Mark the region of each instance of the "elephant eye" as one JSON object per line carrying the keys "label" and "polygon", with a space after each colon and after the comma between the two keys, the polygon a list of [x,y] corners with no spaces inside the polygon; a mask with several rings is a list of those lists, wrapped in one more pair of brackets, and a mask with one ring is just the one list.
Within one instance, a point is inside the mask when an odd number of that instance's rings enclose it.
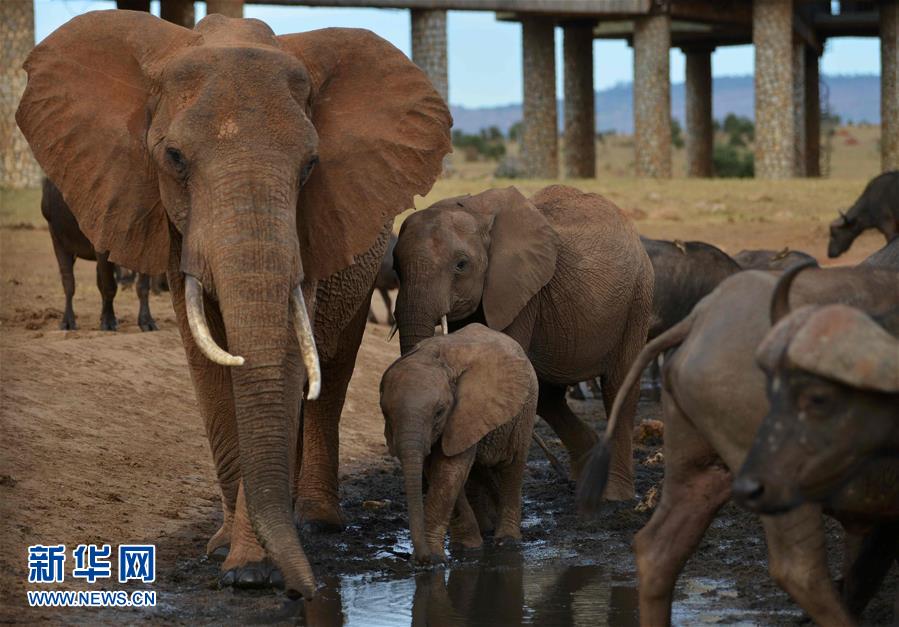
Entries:
{"label": "elephant eye", "polygon": [[315,166],[319,161],[319,157],[315,154],[303,168],[300,175],[300,186],[304,185],[307,181],[313,170]]}
{"label": "elephant eye", "polygon": [[187,163],[183,154],[175,148],[170,147],[165,150],[166,158],[179,175],[183,175],[187,172]]}
{"label": "elephant eye", "polygon": [[464,259],[459,259],[456,263],[454,268],[455,272],[460,273],[464,272],[468,266],[468,260],[463,258]]}

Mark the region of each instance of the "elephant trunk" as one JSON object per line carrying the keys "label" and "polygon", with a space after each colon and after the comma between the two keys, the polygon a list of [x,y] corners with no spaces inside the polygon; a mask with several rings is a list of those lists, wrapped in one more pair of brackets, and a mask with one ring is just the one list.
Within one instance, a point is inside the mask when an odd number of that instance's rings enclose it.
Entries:
{"label": "elephant trunk", "polygon": [[413,557],[417,560],[424,558],[428,555],[425,532],[422,479],[423,463],[424,455],[422,451],[421,435],[406,435],[400,445],[399,456],[402,465],[408,512],[410,531],[413,548]]}
{"label": "elephant trunk", "polygon": [[[288,406],[288,386],[303,385],[304,381],[294,379],[289,368],[291,354],[301,351],[312,396],[318,375],[318,358],[311,338],[303,336],[311,333],[305,305],[296,290],[301,277],[298,245],[294,223],[273,219],[274,212],[251,205],[217,226],[222,230],[216,234],[226,245],[217,247],[210,259],[210,267],[224,324],[228,351],[243,358],[244,364],[231,370],[241,469],[249,517],[257,538],[282,574],[287,596],[311,599],[315,592],[315,580],[294,525],[290,470],[292,421],[296,419],[298,408]],[[260,229],[267,237],[259,238]]]}
{"label": "elephant trunk", "polygon": [[[426,307],[421,304],[427,302],[425,298],[426,294],[418,294],[406,287],[401,286],[395,308],[395,317],[400,336],[401,355],[405,355],[423,340],[433,337],[436,322],[441,316],[431,313],[432,307]],[[410,279],[407,284],[414,283]]]}

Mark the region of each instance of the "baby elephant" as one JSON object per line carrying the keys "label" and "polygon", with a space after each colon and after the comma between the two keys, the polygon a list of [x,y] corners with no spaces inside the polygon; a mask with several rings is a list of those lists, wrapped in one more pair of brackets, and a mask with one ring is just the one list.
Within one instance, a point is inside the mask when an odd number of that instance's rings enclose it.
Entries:
{"label": "baby elephant", "polygon": [[[478,475],[496,486],[497,518],[494,536],[498,543],[520,539],[521,485],[535,418],[538,387],[537,376],[522,348],[514,339],[479,324],[471,324],[453,334],[426,339],[386,371],[381,382],[380,403],[386,421],[385,434],[390,452],[399,458],[403,467],[414,559],[422,563],[445,561],[444,542],[451,515],[455,514],[451,531],[451,543],[471,549],[482,545],[481,530],[464,488],[474,465]],[[429,487],[425,503],[422,490],[423,470]]]}

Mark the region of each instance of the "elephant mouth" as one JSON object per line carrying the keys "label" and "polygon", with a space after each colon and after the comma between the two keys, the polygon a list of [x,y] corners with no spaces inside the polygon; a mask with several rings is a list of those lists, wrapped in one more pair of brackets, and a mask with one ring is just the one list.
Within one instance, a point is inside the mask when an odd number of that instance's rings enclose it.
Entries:
{"label": "elephant mouth", "polygon": [[[203,287],[199,280],[191,274],[185,274],[185,300],[188,322],[192,337],[200,351],[212,362],[225,367],[240,367],[246,362],[242,356],[232,355],[218,345],[211,333],[207,323],[203,300]],[[293,317],[295,330],[307,376],[308,384],[307,400],[316,400],[321,392],[321,370],[313,332],[302,290],[299,285],[291,291],[289,304]]]}

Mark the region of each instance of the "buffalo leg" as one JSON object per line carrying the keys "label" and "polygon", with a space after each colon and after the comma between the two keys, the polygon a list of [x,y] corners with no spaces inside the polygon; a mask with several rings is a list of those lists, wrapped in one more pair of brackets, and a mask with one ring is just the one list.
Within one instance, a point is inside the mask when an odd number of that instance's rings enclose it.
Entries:
{"label": "buffalo leg", "polygon": [[546,421],[558,436],[569,453],[573,478],[577,476],[597,438],[596,433],[575,415],[568,406],[565,397],[566,386],[559,386],[540,381],[537,414]]}
{"label": "buffalo leg", "polygon": [[636,555],[639,585],[640,622],[644,625],[668,625],[670,621],[673,590],[680,571],[699,543],[718,510],[730,497],[731,476],[710,445],[681,412],[671,396],[663,390],[663,406],[665,426],[664,451],[666,466],[661,499],[649,522],[636,534],[633,545]]}
{"label": "buffalo leg", "polygon": [[51,237],[55,254],[57,259],[61,280],[65,296],[65,310],[59,328],[63,330],[75,330],[77,327],[73,307],[73,299],[75,291],[75,280],[73,271],[75,260],[75,256],[66,251],[61,243],[51,230]]}
{"label": "buffalo leg", "polygon": [[117,327],[117,321],[114,310],[114,301],[117,291],[117,284],[115,276],[114,265],[108,261],[108,254],[97,254],[96,276],[97,274],[97,286],[102,298],[102,306],[100,326],[101,330],[110,331],[116,331]]}
{"label": "buffalo leg", "polygon": [[807,504],[785,514],[762,517],[768,544],[769,571],[773,578],[809,615],[817,623],[823,625],[850,625],[854,623],[841,603],[827,566],[824,526],[820,506]]}
{"label": "buffalo leg", "polygon": [[150,275],[144,273],[140,273],[136,282],[136,289],[139,301],[138,325],[142,331],[152,331],[159,330],[150,312],[149,305],[149,296],[151,279]]}
{"label": "buffalo leg", "polygon": [[[880,586],[894,559],[899,559],[899,523],[884,523],[876,526],[869,532],[861,536],[847,532],[847,545],[851,544],[849,539],[854,535],[854,550],[846,550],[847,557],[844,573],[842,598],[851,615],[856,619],[860,618],[865,608]],[[899,620],[899,616],[894,616],[895,620]]]}

